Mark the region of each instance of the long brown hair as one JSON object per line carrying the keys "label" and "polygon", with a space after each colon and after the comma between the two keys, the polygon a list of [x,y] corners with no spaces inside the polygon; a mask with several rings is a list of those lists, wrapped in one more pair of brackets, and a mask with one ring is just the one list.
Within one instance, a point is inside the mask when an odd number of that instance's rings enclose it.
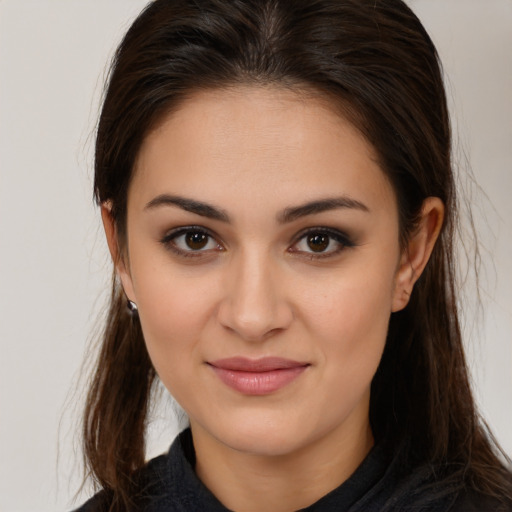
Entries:
{"label": "long brown hair", "polygon": [[[393,449],[400,447],[405,468],[426,463],[437,469],[439,476],[493,496],[512,497],[510,478],[500,451],[477,414],[470,386],[458,319],[453,248],[456,225],[456,195],[451,163],[451,133],[441,70],[436,49],[419,20],[401,0],[157,0],[149,4],[129,29],[114,57],[97,133],[95,160],[95,196],[98,203],[110,203],[122,249],[125,235],[127,195],[135,159],[145,135],[193,91],[244,84],[273,84],[293,90],[310,89],[324,96],[363,133],[378,153],[381,168],[391,180],[398,200],[401,243],[405,242],[415,226],[423,200],[431,195],[441,198],[446,208],[446,220],[430,261],[414,289],[408,307],[391,317],[388,339],[382,360],[372,384],[370,419],[375,438]],[[145,423],[155,378],[138,319],[129,313],[118,281],[114,278],[111,303],[99,357],[86,404],[83,433],[86,460],[94,480],[114,497],[114,509],[122,509],[136,490],[136,471],[143,466]]]}

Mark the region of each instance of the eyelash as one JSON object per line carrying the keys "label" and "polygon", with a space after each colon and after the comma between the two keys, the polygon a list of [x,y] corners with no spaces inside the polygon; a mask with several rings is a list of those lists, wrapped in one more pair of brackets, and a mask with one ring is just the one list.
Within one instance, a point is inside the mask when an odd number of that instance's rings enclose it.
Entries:
{"label": "eyelash", "polygon": [[[326,227],[313,227],[315,228],[310,228],[298,234],[293,244],[288,250],[288,252],[295,253],[301,253],[312,259],[319,259],[328,258],[336,255],[348,248],[354,247],[355,245],[346,234],[338,230]],[[310,235],[326,235],[329,239],[329,246],[332,240],[339,245],[337,248],[328,252],[317,252],[319,253],[304,251],[298,251],[293,249],[297,244],[308,237]]]}
{"label": "eyelash", "polygon": [[[186,226],[173,230],[165,235],[162,239],[161,242],[165,247],[179,256],[187,258],[195,258],[204,256],[205,250],[183,250],[178,247],[175,242],[179,237],[188,234],[198,234],[207,236],[211,240],[216,240],[216,238],[211,232],[200,226]],[[224,251],[224,249],[217,241],[217,250]]]}
{"label": "eyelash", "polygon": [[[344,250],[355,246],[348,236],[342,232],[328,227],[314,227],[301,232],[296,237],[288,252],[295,254],[299,254],[304,255],[310,259],[319,259],[328,258],[338,254]],[[215,250],[221,252],[225,250],[212,233],[203,227],[197,226],[187,226],[175,229],[165,235],[160,241],[164,247],[181,257],[188,258],[194,258],[201,257],[213,249],[200,250],[185,250],[181,249],[177,246],[175,241],[180,237],[188,234],[203,235],[208,237],[207,245],[212,239],[216,244]],[[334,241],[339,247],[327,252],[301,251],[293,248],[310,235],[323,235],[328,237],[329,241],[329,246]]]}

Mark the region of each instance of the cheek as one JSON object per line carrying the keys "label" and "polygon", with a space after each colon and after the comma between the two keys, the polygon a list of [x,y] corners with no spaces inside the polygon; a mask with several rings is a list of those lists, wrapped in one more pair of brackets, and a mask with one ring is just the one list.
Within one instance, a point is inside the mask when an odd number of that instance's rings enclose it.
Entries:
{"label": "cheek", "polygon": [[140,303],[140,312],[145,328],[144,333],[154,334],[156,338],[164,337],[174,341],[190,338],[206,323],[213,309],[214,295],[215,291],[209,287],[203,286],[200,290],[189,283],[180,284],[179,280],[174,280],[171,286],[164,288],[159,284],[151,289],[150,282],[141,295]]}
{"label": "cheek", "polygon": [[330,284],[324,287],[324,292],[315,297],[311,296],[302,310],[307,312],[305,321],[312,335],[325,341],[322,345],[323,357],[326,361],[335,363],[331,366],[343,367],[347,379],[356,378],[358,374],[372,373],[371,378],[380,360],[386,339],[391,311],[391,302],[393,287],[393,273],[364,270],[355,272],[353,268],[351,273],[343,278],[330,280]]}
{"label": "cheek", "polygon": [[202,332],[214,313],[219,288],[214,272],[203,276],[195,269],[195,276],[191,269],[183,271],[169,265],[158,262],[158,264],[139,266],[139,272],[135,274],[134,285],[139,308],[139,314],[147,347],[154,365],[158,373],[165,374],[179,361],[184,362],[198,357],[196,350]]}
{"label": "cheek", "polygon": [[202,396],[203,392],[198,381],[191,378],[191,370],[202,363],[201,336],[210,317],[212,298],[204,286],[200,293],[196,287],[188,285],[177,278],[166,284],[159,280],[153,283],[147,281],[145,287],[139,290],[140,302],[139,315],[148,353],[155,369],[162,382],[176,400],[184,406],[193,402],[195,396]]}

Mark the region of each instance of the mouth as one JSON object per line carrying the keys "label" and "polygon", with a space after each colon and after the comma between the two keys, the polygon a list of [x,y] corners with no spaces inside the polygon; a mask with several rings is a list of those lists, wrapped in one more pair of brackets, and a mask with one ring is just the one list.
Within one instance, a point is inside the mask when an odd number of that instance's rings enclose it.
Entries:
{"label": "mouth", "polygon": [[265,395],[276,392],[291,383],[303,373],[311,364],[282,358],[272,357],[263,358],[254,360],[241,357],[235,357],[233,358],[221,359],[207,363],[213,370],[224,384],[238,392],[247,395]]}

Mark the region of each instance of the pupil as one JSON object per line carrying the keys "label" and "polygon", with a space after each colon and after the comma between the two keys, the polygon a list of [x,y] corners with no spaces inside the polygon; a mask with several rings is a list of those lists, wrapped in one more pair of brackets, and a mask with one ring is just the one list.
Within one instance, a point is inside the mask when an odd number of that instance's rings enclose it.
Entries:
{"label": "pupil", "polygon": [[204,248],[208,241],[208,237],[205,233],[191,232],[186,234],[186,243],[188,247],[194,250],[198,250]]}
{"label": "pupil", "polygon": [[315,234],[309,236],[307,241],[309,248],[315,252],[322,252],[328,247],[329,243],[329,237],[323,234]]}

